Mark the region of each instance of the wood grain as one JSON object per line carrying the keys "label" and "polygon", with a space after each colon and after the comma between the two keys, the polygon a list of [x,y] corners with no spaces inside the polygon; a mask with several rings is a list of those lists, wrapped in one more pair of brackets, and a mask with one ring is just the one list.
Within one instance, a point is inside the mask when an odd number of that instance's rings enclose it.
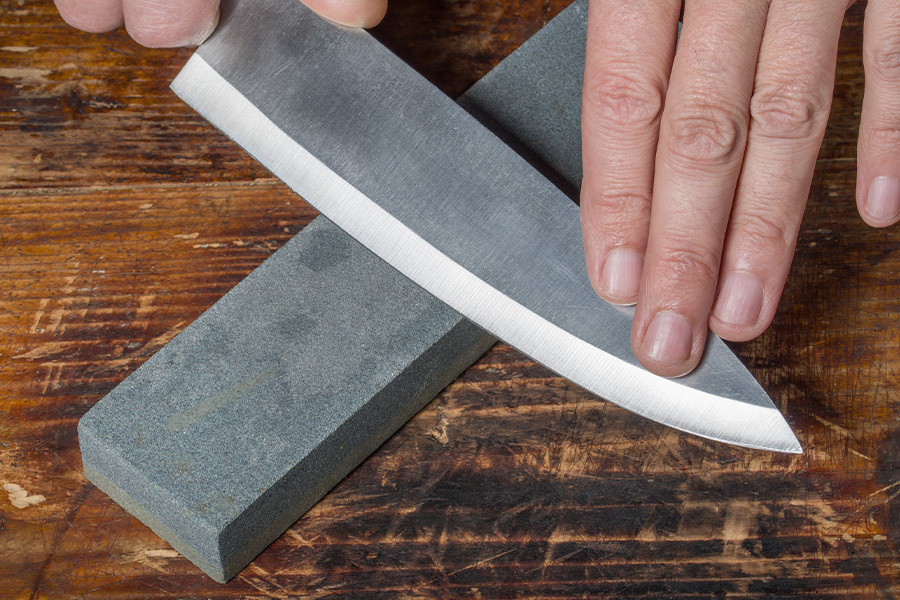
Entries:
{"label": "wood grain", "polygon": [[[173,96],[167,86],[191,51],[140,49],[121,32],[92,36],[65,27],[48,0],[0,0],[0,598],[308,597],[313,598],[888,598],[900,595],[900,411],[900,229],[869,230],[854,213],[855,139],[862,93],[861,38],[864,3],[852,7],[845,20],[832,118],[819,159],[792,274],[774,325],[759,340],[733,347],[784,410],[807,451],[791,457],[737,449],[673,432],[594,398],[505,346],[497,345],[228,585],[215,584],[82,477],[75,426],[84,412],[314,217],[315,212]],[[409,0],[395,3],[377,36],[446,92],[458,95],[565,6],[567,0]]]}

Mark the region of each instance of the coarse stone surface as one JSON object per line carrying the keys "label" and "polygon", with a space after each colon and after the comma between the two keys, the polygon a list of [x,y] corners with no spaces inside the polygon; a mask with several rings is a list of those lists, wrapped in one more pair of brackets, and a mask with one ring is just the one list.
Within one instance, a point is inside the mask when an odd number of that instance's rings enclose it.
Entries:
{"label": "coarse stone surface", "polygon": [[95,406],[78,424],[86,476],[214,578],[223,581],[230,578],[490,346],[494,339],[398,273],[327,220],[320,216]]}
{"label": "coarse stone surface", "polygon": [[[98,403],[80,421],[78,431],[86,476],[216,581],[226,582],[495,342],[493,338],[408,280],[324,218],[320,216]],[[581,176],[578,125],[587,0],[576,2],[463,96],[459,102],[508,140],[518,136],[524,141],[516,145],[535,161],[561,174],[556,179],[575,188]]]}
{"label": "coarse stone surface", "polygon": [[579,0],[568,7],[474,85],[460,98],[459,103],[536,167],[547,177],[570,195],[576,195],[582,178],[581,137],[581,98],[587,31],[587,0]]}

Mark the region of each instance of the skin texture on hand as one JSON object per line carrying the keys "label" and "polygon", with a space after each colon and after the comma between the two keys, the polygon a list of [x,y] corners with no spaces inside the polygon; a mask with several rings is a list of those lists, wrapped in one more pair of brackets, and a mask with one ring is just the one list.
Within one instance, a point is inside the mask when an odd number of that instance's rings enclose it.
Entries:
{"label": "skin texture on hand", "polygon": [[[147,47],[174,47],[199,45],[215,30],[219,15],[219,0],[55,0],[58,11],[67,23],[79,29],[90,32],[106,32],[124,26],[135,41]],[[359,27],[374,27],[384,18],[388,0],[302,0],[313,10],[325,17],[343,24]]]}
{"label": "skin texture on hand", "polygon": [[[631,340],[635,355],[647,368],[664,376],[681,376],[694,368],[701,357],[709,328],[727,340],[746,341],[761,334],[773,319],[789,269],[831,103],[839,35],[843,16],[853,0],[685,0],[682,35],[675,50],[680,0],[591,0],[582,120],[584,175],[581,204],[586,260],[592,283],[601,296],[617,304],[637,304]],[[857,200],[861,216],[872,226],[886,226],[900,220],[900,0],[870,0],[867,8],[864,48],[867,81],[860,129]]]}
{"label": "skin texture on hand", "polygon": [[[590,0],[582,124],[584,172],[581,206],[586,263],[593,286],[602,297],[616,304],[637,304],[631,342],[637,359],[654,373],[675,377],[691,371],[701,358],[709,328],[727,340],[746,341],[762,333],[772,321],[789,270],[817,156],[830,110],[841,21],[852,0],[685,0],[682,36],[675,51],[681,0]],[[857,204],[863,219],[872,226],[885,227],[900,220],[900,0],[870,0],[867,7],[864,46],[866,81],[858,149]],[[219,0],[54,0],[61,15],[71,26],[98,33],[124,26],[136,41],[148,47],[196,46],[212,33],[218,21]],[[301,0],[324,17],[352,26],[373,27],[384,17],[388,0]]]}

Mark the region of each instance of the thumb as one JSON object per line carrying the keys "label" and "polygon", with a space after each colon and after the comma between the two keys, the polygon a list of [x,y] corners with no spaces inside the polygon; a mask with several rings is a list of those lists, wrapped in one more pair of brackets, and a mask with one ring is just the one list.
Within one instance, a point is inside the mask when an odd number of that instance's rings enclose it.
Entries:
{"label": "thumb", "polygon": [[300,0],[316,13],[326,18],[348,26],[367,28],[374,27],[383,19],[387,9],[387,0]]}

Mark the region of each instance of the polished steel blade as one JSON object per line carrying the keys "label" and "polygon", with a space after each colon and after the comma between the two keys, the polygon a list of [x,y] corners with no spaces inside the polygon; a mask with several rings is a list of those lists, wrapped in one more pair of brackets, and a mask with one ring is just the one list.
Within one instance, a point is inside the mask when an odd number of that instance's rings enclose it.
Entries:
{"label": "polished steel blade", "polygon": [[578,208],[545,177],[476,120],[362,30],[344,28],[323,20],[294,0],[247,0],[223,3],[220,28],[190,60],[173,84],[174,91],[325,215],[403,273],[485,329],[573,382],[627,409],[683,431],[742,446],[795,453],[801,448],[787,423],[757,382],[721,341],[713,335],[700,368],[678,381],[656,377],[638,365],[629,346],[632,312],[604,303],[591,288],[584,264]]}

